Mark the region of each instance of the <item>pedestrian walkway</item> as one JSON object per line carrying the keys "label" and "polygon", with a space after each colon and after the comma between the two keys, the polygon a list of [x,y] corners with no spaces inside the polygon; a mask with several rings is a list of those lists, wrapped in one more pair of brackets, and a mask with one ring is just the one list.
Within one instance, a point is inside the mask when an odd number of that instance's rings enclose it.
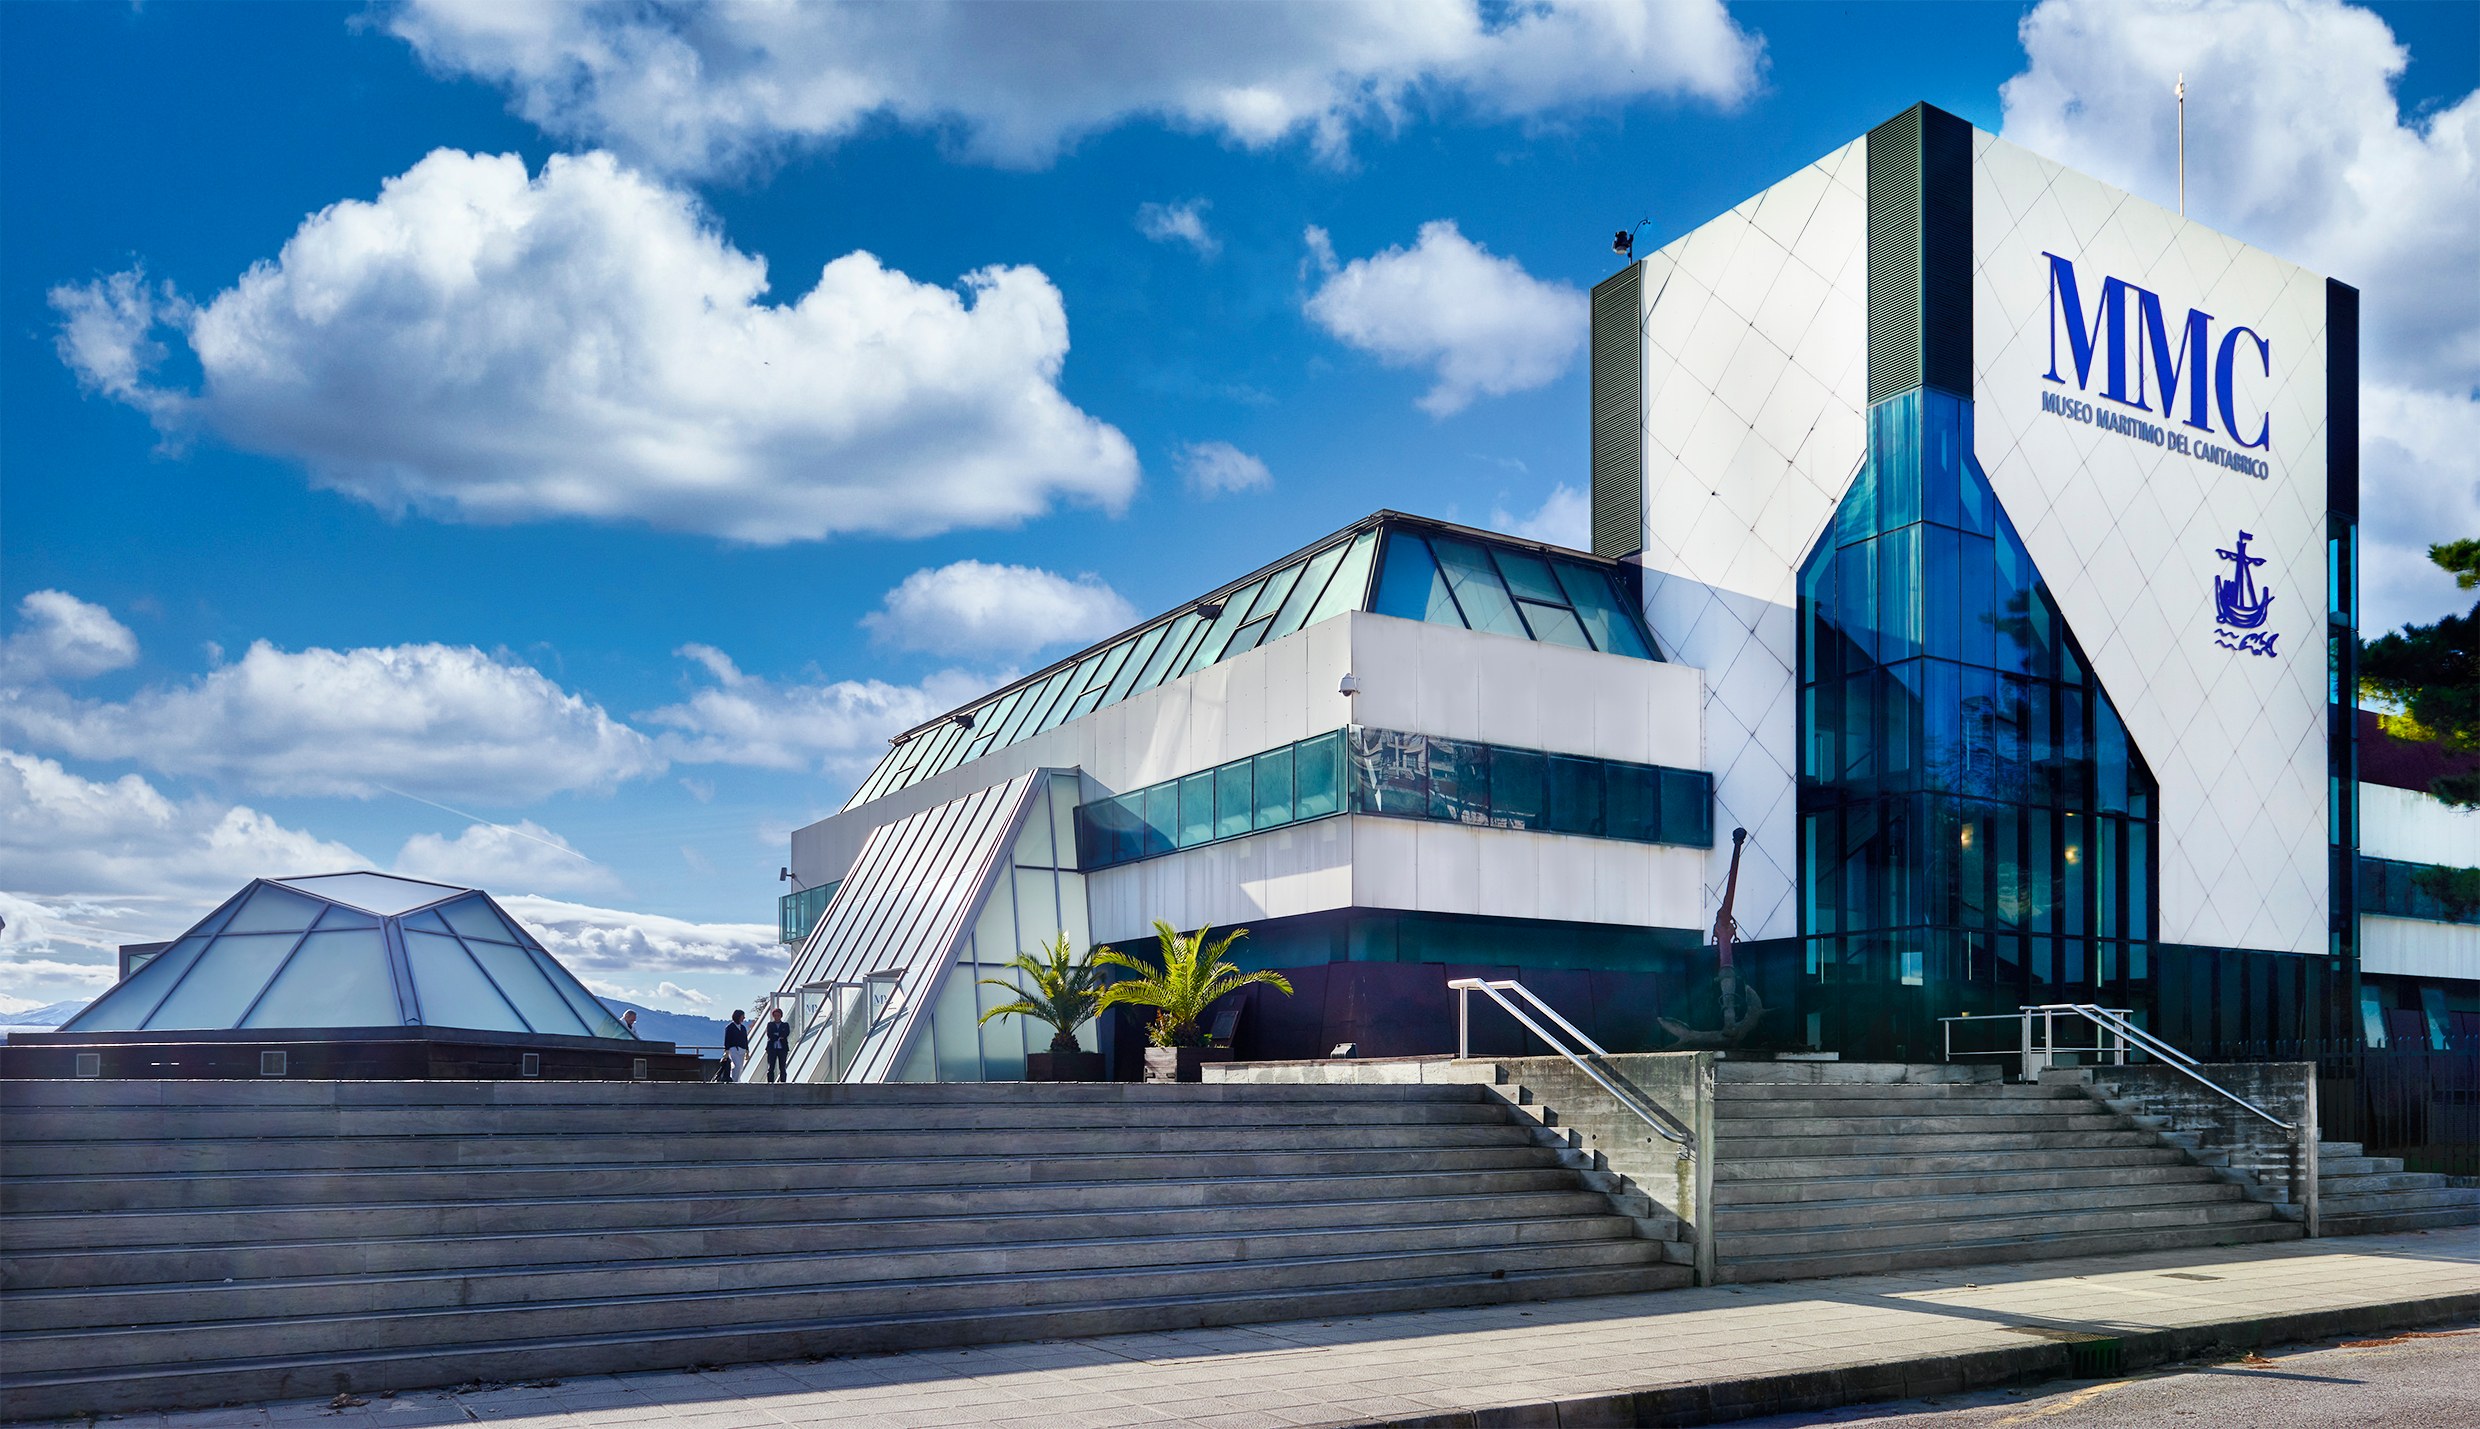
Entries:
{"label": "pedestrian walkway", "polygon": [[128,1417],[130,1429],[253,1429],[316,1419],[350,1429],[411,1429],[480,1423],[499,1429],[772,1429],[773,1425],[922,1429],[943,1425],[1073,1429],[1160,1424],[1209,1427],[1364,1425],[1445,1426],[1690,1423],[2084,1373],[2108,1374],[2213,1351],[2380,1332],[2480,1314],[2480,1230],[2459,1229],[1816,1281],[1741,1285],[1567,1301],[972,1348],[400,1394],[396,1397]]}

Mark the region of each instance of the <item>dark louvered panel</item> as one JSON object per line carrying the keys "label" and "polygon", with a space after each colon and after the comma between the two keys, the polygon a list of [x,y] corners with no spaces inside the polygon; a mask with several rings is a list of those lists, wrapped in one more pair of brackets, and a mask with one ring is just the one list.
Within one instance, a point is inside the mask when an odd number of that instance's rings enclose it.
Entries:
{"label": "dark louvered panel", "polygon": [[1876,402],[1924,384],[1967,397],[1971,396],[1972,130],[1961,118],[1918,104],[1872,130],[1867,138],[1869,401]]}
{"label": "dark louvered panel", "polygon": [[1591,297],[1591,454],[1592,550],[1599,555],[1616,558],[1641,549],[1643,514],[1643,394],[1641,296],[1642,264],[1633,263],[1595,287]]}

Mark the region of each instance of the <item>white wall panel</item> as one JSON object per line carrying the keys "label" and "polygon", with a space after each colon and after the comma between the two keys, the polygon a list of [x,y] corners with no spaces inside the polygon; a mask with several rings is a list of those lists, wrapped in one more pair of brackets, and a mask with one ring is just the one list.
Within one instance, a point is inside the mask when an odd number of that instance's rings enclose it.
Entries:
{"label": "white wall panel", "polygon": [[2368,916],[2360,918],[2360,953],[2362,970],[2368,973],[2437,978],[2480,980],[2480,925],[2457,924],[2388,917]]}
{"label": "white wall panel", "polygon": [[2422,792],[2363,783],[2359,787],[2361,829],[2359,850],[2367,856],[2411,862],[2458,867],[2480,867],[2480,809],[2459,809]]}
{"label": "white wall panel", "polygon": [[1646,338],[1645,541],[1646,614],[1666,654],[1706,673],[1705,757],[1717,780],[1717,847],[1704,859],[1700,895],[1708,916],[1728,872],[1728,829],[1744,825],[1753,835],[1743,863],[1738,914],[1746,937],[1796,934],[1796,579],[1799,566],[1838,505],[1865,452],[1865,143],[1855,141],[1647,258],[1644,277]]}
{"label": "white wall panel", "polygon": [[[2041,572],[2162,786],[2161,937],[2172,941],[2310,952],[2324,949],[2327,899],[2324,628],[2324,282],[2316,275],[1987,135],[1975,135],[1975,450]],[[2260,479],[2041,409],[2043,392],[2061,392],[2235,450],[2209,403],[2214,436],[2103,400],[2099,356],[2089,393],[2044,380],[2053,360],[2048,253],[2074,261],[2088,316],[2111,276],[2159,294],[2173,342],[2190,307],[2213,315],[2210,342],[2243,323],[2272,344],[2272,379],[2246,368],[2234,391],[2243,421],[2261,407],[2271,425],[2270,478]],[[2276,595],[2267,627],[2280,635],[2270,659],[2217,646],[2213,579],[2231,570],[2218,556],[2243,529],[2267,564],[2256,574]],[[2126,300],[2132,344],[2137,304]]]}

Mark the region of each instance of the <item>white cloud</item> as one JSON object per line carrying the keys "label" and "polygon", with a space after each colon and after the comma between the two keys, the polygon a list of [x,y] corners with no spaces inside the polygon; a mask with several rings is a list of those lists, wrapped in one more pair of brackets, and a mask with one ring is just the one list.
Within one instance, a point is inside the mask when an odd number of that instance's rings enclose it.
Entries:
{"label": "white cloud", "polygon": [[877,639],[902,648],[955,656],[1021,655],[1062,643],[1086,643],[1135,623],[1137,611],[1098,577],[1090,573],[1071,578],[1040,568],[965,560],[941,567],[916,571],[885,595],[881,607],[860,621]]}
{"label": "white cloud", "polygon": [[1211,441],[1184,446],[1177,458],[1177,465],[1191,490],[1205,497],[1268,489],[1272,484],[1271,474],[1262,460],[1226,442]]}
{"label": "white cloud", "polygon": [[1556,485],[1540,507],[1529,516],[1518,516],[1501,509],[1492,511],[1491,522],[1493,528],[1536,541],[1583,550],[1591,550],[1591,511],[1589,494],[1585,490],[1562,483]]}
{"label": "white cloud", "polygon": [[121,702],[76,700],[46,686],[0,693],[0,725],[28,742],[82,759],[126,760],[171,774],[205,777],[266,794],[368,796],[393,787],[421,794],[512,805],[566,790],[601,789],[663,768],[650,740],[528,666],[504,662],[473,648],[432,644],[288,652],[260,640],[240,659],[182,684],[150,687]]}
{"label": "white cloud", "polygon": [[[780,975],[788,952],[776,943],[777,928],[765,923],[697,923],[660,915],[616,910],[528,895],[496,898],[564,964],[594,985],[613,976],[667,973],[690,975]],[[631,1001],[653,1001],[622,992]]]}
{"label": "white cloud", "polygon": [[665,729],[659,745],[668,757],[684,763],[726,763],[778,769],[857,773],[875,763],[890,736],[994,688],[994,679],[953,670],[938,672],[917,686],[876,680],[841,680],[786,684],[743,673],[726,654],[709,646],[688,645],[675,652],[701,666],[714,683],[695,690],[686,701],[647,712],[639,718]]}
{"label": "white cloud", "polygon": [[252,878],[317,873],[372,866],[351,848],[286,826],[252,808],[203,800],[175,801],[134,773],[105,783],[86,779],[50,759],[0,749],[0,877],[18,894],[95,896],[176,906],[175,917],[203,914],[197,899],[220,899]]}
{"label": "white cloud", "polygon": [[33,591],[20,600],[18,631],[0,643],[0,683],[21,683],[53,678],[81,679],[134,664],[139,649],[134,634],[104,608],[55,589]]}
{"label": "white cloud", "polygon": [[1482,395],[1502,395],[1544,386],[1561,375],[1583,344],[1587,333],[1587,296],[1570,286],[1537,281],[1512,259],[1498,257],[1463,236],[1451,220],[1424,223],[1412,249],[1394,248],[1335,267],[1331,240],[1321,229],[1309,228],[1305,238],[1326,279],[1305,303],[1308,315],[1335,337],[1391,366],[1432,368],[1437,382],[1417,403],[1435,417],[1449,416]]}
{"label": "white cloud", "polygon": [[2002,86],[2006,138],[2162,203],[2175,202],[2177,163],[2172,87],[2181,71],[2187,79],[2188,213],[2199,221],[2363,289],[2363,629],[2372,633],[2409,619],[2427,620],[2468,604],[2424,559],[2428,542],[2480,530],[2480,280],[2480,92],[2407,121],[2392,91],[2408,57],[2377,15],[2330,0],[2217,0],[2141,5],[2109,0],[2047,0],[2020,22],[2028,68]]}
{"label": "white cloud", "polygon": [[1484,116],[1529,118],[1652,96],[1732,104],[1755,87],[1762,45],[1737,27],[1718,0],[1614,0],[1610,3],[1518,3],[1485,11],[1478,0],[1309,0],[1105,6],[1080,3],[709,5],[640,0],[570,3],[566,0],[412,0],[383,22],[438,72],[480,78],[509,92],[514,110],[550,134],[614,146],[651,165],[681,172],[729,169],[842,140],[877,116],[942,133],[977,160],[1039,167],[1081,136],[1146,116],[1258,149],[1304,134],[1322,155],[1340,158],[1358,126],[1398,126],[1415,106],[1459,102]]}
{"label": "white cloud", "polygon": [[1142,203],[1137,213],[1136,226],[1146,237],[1158,242],[1178,242],[1186,244],[1202,256],[1211,257],[1220,251],[1221,243],[1206,226],[1202,212],[1211,205],[1207,199],[1197,198],[1174,204]]}
{"label": "white cloud", "polygon": [[511,826],[474,822],[452,839],[429,833],[415,835],[405,843],[394,864],[395,871],[414,877],[492,890],[523,889],[533,893],[610,892],[620,887],[612,872],[574,849],[565,838],[527,819]]}
{"label": "white cloud", "polygon": [[678,1005],[685,1004],[688,1010],[702,1010],[713,1006],[715,1000],[706,993],[666,980],[658,983],[657,996]]}
{"label": "white cloud", "polygon": [[152,940],[153,930],[136,920],[128,907],[92,898],[31,896],[0,890],[0,1010],[19,1012],[58,1001],[91,999],[117,979],[117,944]]}
{"label": "white cloud", "polygon": [[[134,273],[54,290],[62,355],[89,386],[147,411],[170,435],[203,428],[238,446],[302,462],[318,482],[390,511],[413,509],[484,522],[569,518],[630,522],[765,545],[853,532],[910,535],[1023,521],[1066,499],[1121,509],[1139,481],[1135,453],[1122,433],[1075,408],[1056,387],[1070,342],[1061,294],[1038,269],[994,266],[965,275],[962,292],[917,282],[861,251],[835,259],[796,302],[769,304],[766,262],[730,247],[693,196],[625,169],[606,154],[555,156],[530,179],[522,159],[438,150],[383,186],[376,202],[344,201],[310,216],[282,249],[201,307],[161,302]],[[154,386],[150,378],[159,330],[184,339],[204,377],[194,394]]]}

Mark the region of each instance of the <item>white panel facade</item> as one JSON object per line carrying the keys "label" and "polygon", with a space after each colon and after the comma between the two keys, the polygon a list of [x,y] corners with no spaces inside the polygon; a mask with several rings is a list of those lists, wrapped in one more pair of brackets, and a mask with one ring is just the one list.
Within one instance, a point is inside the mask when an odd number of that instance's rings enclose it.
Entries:
{"label": "white panel facade", "polygon": [[[1973,194],[1976,454],[2161,787],[2160,934],[2167,941],[2312,953],[2326,948],[2327,844],[2325,612],[2325,290],[2323,278],[2003,141],[1977,133]],[[2262,633],[2273,636],[2271,655],[2228,647],[2237,637],[2218,634],[2215,578],[2233,574],[2226,552],[2244,530],[2259,584],[2274,595]],[[2052,254],[2073,264],[2091,354],[2081,383],[2063,301],[2054,307]],[[2138,289],[2155,295],[2178,386],[2175,416],[2165,406]],[[2105,397],[2112,339],[2102,302],[2109,279],[2129,285],[2118,293],[2125,402]],[[2234,438],[2215,387],[2205,392],[2205,430],[2188,425],[2197,382],[2229,369]],[[2206,315],[2206,362],[2183,347],[2192,310]],[[2264,463],[2262,476],[2213,462],[2216,450]],[[2116,415],[2147,422],[2160,439],[2098,424]],[[2069,412],[2044,410],[2044,395],[2080,403]],[[2262,421],[2268,447],[2246,448]]]}
{"label": "white panel facade", "polygon": [[1694,929],[1702,924],[1705,853],[1701,850],[1531,832],[1475,828],[1447,823],[1355,816],[1348,819],[1352,849],[1351,906],[1484,916]]}
{"label": "white panel facade", "polygon": [[1185,931],[1204,926],[1230,927],[1352,906],[1354,825],[1369,821],[1331,817],[1097,871],[1086,876],[1093,940],[1103,943],[1148,938],[1157,919]]}
{"label": "white panel facade", "polygon": [[2480,809],[2457,808],[2423,792],[2362,783],[2359,787],[2360,815],[2360,853],[2372,857],[2452,867],[2480,867]]}
{"label": "white panel facade", "polygon": [[2366,915],[2359,920],[2361,965],[2363,972],[2430,978],[2480,979],[2480,926]]}
{"label": "white panel facade", "polygon": [[1707,745],[1716,780],[1718,842],[1701,877],[1709,910],[1728,872],[1730,828],[1749,829],[1736,911],[1744,937],[1796,935],[1797,571],[1859,469],[1866,448],[1866,276],[1865,141],[1854,141],[1644,259],[1644,576],[1647,618],[1666,656],[1706,672]]}

